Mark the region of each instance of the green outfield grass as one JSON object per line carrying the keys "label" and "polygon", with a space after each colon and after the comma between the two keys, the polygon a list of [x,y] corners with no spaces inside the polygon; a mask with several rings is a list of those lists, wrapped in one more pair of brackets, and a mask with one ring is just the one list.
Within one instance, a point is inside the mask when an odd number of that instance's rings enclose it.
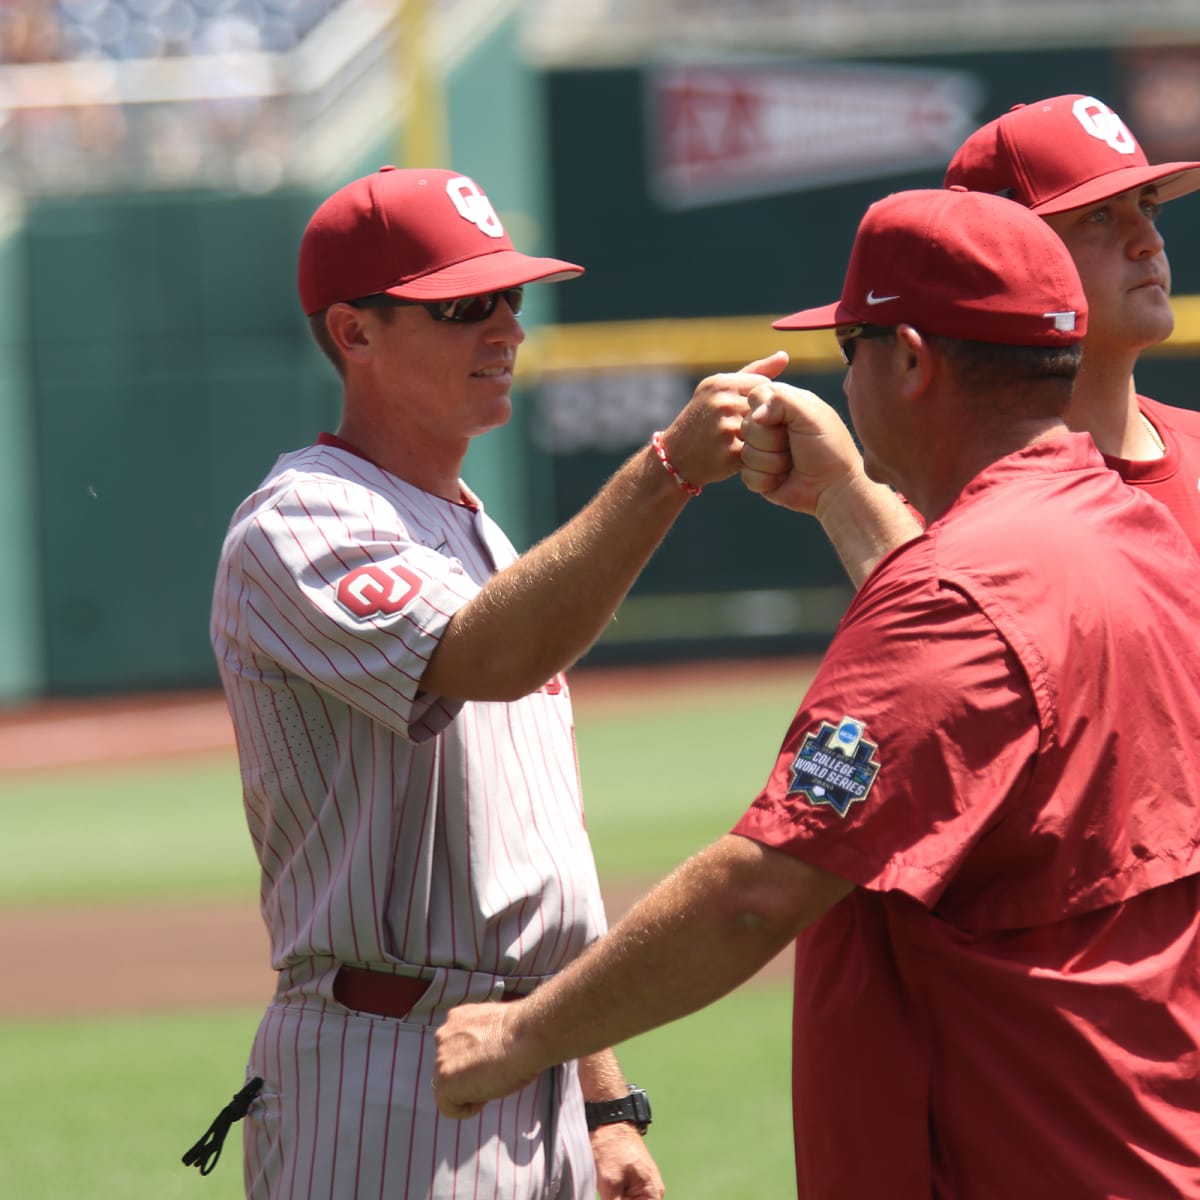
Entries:
{"label": "green outfield grass", "polygon": [[180,1164],[182,1155],[241,1084],[241,1071],[261,1010],[240,1009],[208,1013],[175,1013],[103,1018],[0,1022],[0,1044],[8,1105],[0,1136],[0,1194],[22,1200],[184,1200],[234,1200],[241,1195],[240,1134],[234,1130],[214,1174],[206,1178]]}
{"label": "green outfield grass", "polygon": [[[259,1011],[240,1010],[43,1021],[0,1021],[0,1052],[9,1104],[0,1131],[0,1195],[32,1200],[233,1199],[240,1195],[240,1140],[235,1133],[215,1174],[204,1179],[178,1160],[236,1088]],[[233,756],[207,756],[159,765],[33,773],[0,781],[0,922],[6,907],[235,897],[254,903],[258,880],[241,812]],[[589,825],[605,882],[649,884],[731,826],[765,780],[801,689],[802,682],[630,698],[620,712],[580,705],[578,738]],[[750,1195],[765,1200],[794,1196],[787,1075],[789,989],[781,984],[741,989],[704,1012],[630,1042],[620,1050],[627,1072],[652,1093],[656,1114],[652,1143],[674,1197],[687,1200]],[[70,954],[70,947],[47,947],[47,953]]]}
{"label": "green outfield grass", "polygon": [[62,772],[44,771],[0,779],[0,808],[5,836],[0,841],[0,905],[146,900],[208,896],[257,895],[257,868],[242,816],[236,759],[232,754],[117,767],[113,765],[91,773],[75,768]]}
{"label": "green outfield grass", "polygon": [[728,831],[765,783],[807,680],[801,677],[795,684],[775,679],[756,686],[751,679],[713,691],[703,689],[651,695],[641,703],[633,697],[621,713],[580,710],[577,737],[588,827],[601,878],[660,878],[687,856]]}
{"label": "green outfield grass", "polygon": [[[0,906],[78,902],[257,895],[256,866],[242,819],[236,763],[231,753],[95,770],[41,771],[0,779]],[[687,855],[728,830],[764,783],[803,686],[773,680],[758,687],[751,680],[717,690],[651,691],[644,697],[633,695],[619,713],[609,705],[589,713],[586,703],[579,707],[577,737],[589,829],[602,878],[658,879]]]}

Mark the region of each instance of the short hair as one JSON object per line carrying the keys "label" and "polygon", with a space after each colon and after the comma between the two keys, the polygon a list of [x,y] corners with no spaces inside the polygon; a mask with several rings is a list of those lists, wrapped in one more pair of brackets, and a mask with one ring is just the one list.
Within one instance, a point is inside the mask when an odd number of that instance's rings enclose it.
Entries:
{"label": "short hair", "polygon": [[966,395],[967,407],[1014,417],[1061,417],[1066,411],[1082,357],[1081,342],[1059,347],[1019,346],[931,336],[930,340],[948,361]]}
{"label": "short hair", "polygon": [[[332,364],[341,379],[345,374],[345,364],[341,354],[329,333],[326,321],[327,308],[310,315],[307,320],[310,333],[317,346]],[[384,306],[377,307],[373,306],[372,309],[385,324],[394,318],[395,309]]]}

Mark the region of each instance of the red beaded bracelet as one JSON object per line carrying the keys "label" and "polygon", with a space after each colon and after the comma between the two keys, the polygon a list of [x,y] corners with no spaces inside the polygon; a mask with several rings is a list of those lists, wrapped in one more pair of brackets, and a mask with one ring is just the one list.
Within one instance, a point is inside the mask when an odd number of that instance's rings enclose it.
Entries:
{"label": "red beaded bracelet", "polygon": [[662,439],[664,431],[657,431],[652,435],[651,444],[660,462],[682,490],[690,496],[697,496],[701,493],[702,487],[691,483],[682,476],[668,458]]}

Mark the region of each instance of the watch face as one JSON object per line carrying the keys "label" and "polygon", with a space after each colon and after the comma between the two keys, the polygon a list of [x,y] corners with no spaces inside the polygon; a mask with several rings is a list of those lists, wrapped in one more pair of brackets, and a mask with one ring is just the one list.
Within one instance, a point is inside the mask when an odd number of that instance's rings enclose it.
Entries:
{"label": "watch face", "polygon": [[645,1091],[631,1086],[629,1092],[629,1098],[632,1102],[633,1119],[640,1132],[644,1134],[651,1123],[652,1115],[649,1099]]}

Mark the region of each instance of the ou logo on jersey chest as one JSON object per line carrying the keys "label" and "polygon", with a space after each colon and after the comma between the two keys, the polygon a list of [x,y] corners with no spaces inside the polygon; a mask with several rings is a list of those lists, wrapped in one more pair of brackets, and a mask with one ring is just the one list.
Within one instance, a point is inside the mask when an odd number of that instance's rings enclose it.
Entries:
{"label": "ou logo on jersey chest", "polygon": [[379,615],[392,615],[400,611],[420,593],[421,578],[397,563],[389,565],[369,564],[351,571],[339,581],[336,591],[337,601],[356,618],[365,619]]}
{"label": "ou logo on jersey chest", "polygon": [[1073,114],[1088,134],[1106,143],[1116,152],[1128,155],[1136,154],[1138,147],[1132,134],[1120,117],[1101,101],[1092,97],[1082,97],[1073,104]]}
{"label": "ou logo on jersey chest", "polygon": [[499,238],[504,236],[504,229],[491,203],[486,196],[472,180],[466,177],[457,177],[447,182],[446,189],[458,212],[466,220],[474,224],[488,237]]}

